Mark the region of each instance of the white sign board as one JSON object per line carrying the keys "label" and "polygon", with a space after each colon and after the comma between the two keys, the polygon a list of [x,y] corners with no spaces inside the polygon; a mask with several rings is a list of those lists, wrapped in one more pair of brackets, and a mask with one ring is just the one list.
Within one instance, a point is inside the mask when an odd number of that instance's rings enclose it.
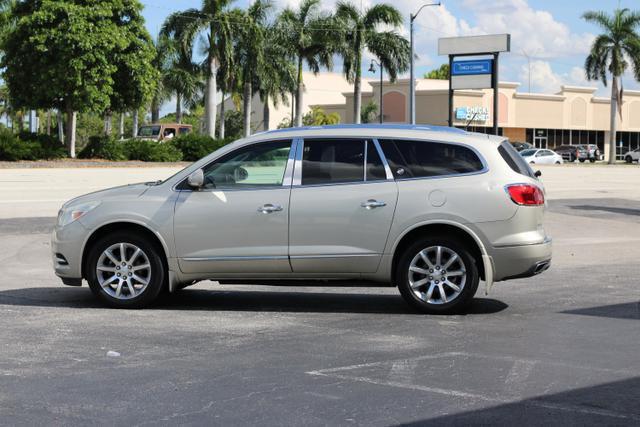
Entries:
{"label": "white sign board", "polygon": [[484,74],[482,75],[454,76],[452,76],[451,81],[451,87],[453,90],[466,89],[484,89],[492,87],[492,78],[491,74]]}
{"label": "white sign board", "polygon": [[439,55],[465,55],[482,54],[502,52],[510,52],[510,34],[500,34],[498,35],[491,35],[445,38],[440,38],[438,42],[438,49]]}

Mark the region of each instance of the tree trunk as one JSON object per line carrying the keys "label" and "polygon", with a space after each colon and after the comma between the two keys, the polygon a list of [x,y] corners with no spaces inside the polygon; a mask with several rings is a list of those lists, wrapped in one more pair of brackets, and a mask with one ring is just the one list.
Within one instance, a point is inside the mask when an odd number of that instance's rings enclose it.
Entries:
{"label": "tree trunk", "polygon": [[46,129],[46,133],[47,135],[51,135],[52,120],[52,116],[51,109],[48,109],[47,112]]}
{"label": "tree trunk", "polygon": [[113,126],[112,117],[112,113],[113,112],[109,111],[105,113],[104,120],[104,133],[107,137],[112,135],[112,124]]}
{"label": "tree trunk", "polygon": [[179,91],[176,94],[176,120],[178,124],[182,123],[182,97]]}
{"label": "tree trunk", "polygon": [[296,103],[295,107],[296,111],[295,124],[296,127],[302,127],[302,113],[303,107],[302,109],[303,91],[304,90],[303,83],[303,74],[302,76],[303,68],[302,57],[298,57],[298,65],[297,86]]}
{"label": "tree trunk", "polygon": [[243,97],[243,117],[244,133],[244,137],[250,136],[251,132],[251,111],[252,85],[250,81],[246,81],[244,84]]}
{"label": "tree trunk", "polygon": [[123,112],[120,113],[119,128],[119,139],[122,140],[124,139],[125,127],[125,113]]}
{"label": "tree trunk", "polygon": [[361,78],[361,54],[362,53],[358,52],[356,60],[356,64],[355,71],[356,73],[354,85],[354,124],[361,124],[361,105],[362,101]]}
{"label": "tree trunk", "polygon": [[133,120],[132,137],[135,138],[138,136],[139,124],[139,114],[138,110],[134,110],[133,115]]}
{"label": "tree trunk", "polygon": [[57,125],[58,139],[61,144],[65,143],[64,132],[64,123],[62,110],[58,109],[57,112]]}
{"label": "tree trunk", "polygon": [[71,106],[67,106],[67,112],[66,110],[67,118],[66,143],[68,149],[69,155],[72,159],[76,157],[75,149],[76,141],[76,126],[77,114]]}
{"label": "tree trunk", "polygon": [[269,94],[265,95],[265,96],[263,108],[263,127],[264,131],[269,131],[270,129],[270,113],[269,98]]}
{"label": "tree trunk", "polygon": [[220,108],[220,117],[219,134],[219,138],[224,140],[225,136],[225,96],[224,91],[222,94]]}
{"label": "tree trunk", "polygon": [[[205,115],[204,119],[205,125],[205,131],[210,137],[215,138],[216,132],[216,113],[217,108],[215,100],[216,96],[217,86],[216,78],[217,68],[216,60],[212,51],[209,51],[209,76],[208,76],[205,94]],[[214,33],[215,28],[212,28],[212,33]]]}
{"label": "tree trunk", "polygon": [[617,90],[618,86],[617,81],[617,77],[613,75],[613,80],[611,94],[611,101],[610,124],[610,130],[609,153],[609,159],[608,163],[613,165],[616,161],[616,153],[617,149],[616,145],[617,119]]}
{"label": "tree trunk", "polygon": [[152,103],[151,110],[151,117],[152,123],[158,123],[160,119],[160,106],[158,101],[154,100]]}

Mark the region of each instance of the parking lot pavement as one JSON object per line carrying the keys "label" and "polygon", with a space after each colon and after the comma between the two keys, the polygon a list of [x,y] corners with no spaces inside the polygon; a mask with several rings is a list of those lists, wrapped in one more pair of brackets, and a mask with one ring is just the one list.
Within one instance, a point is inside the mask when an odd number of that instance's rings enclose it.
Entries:
{"label": "parking lot pavement", "polygon": [[[413,313],[394,289],[222,286],[208,282],[184,290],[152,309],[138,311],[110,310],[98,306],[87,288],[63,287],[51,272],[47,232],[56,213],[42,206],[23,217],[9,217],[6,205],[0,210],[0,308],[0,420],[7,425],[167,424],[262,425],[396,425],[405,424],[638,425],[640,421],[640,293],[639,289],[640,205],[635,168],[619,168],[630,176],[615,191],[581,190],[581,197],[571,197],[564,188],[583,189],[582,168],[545,168],[543,172],[551,200],[545,225],[554,239],[553,268],[538,277],[497,284],[488,296],[480,292],[466,316],[426,316]],[[109,186],[110,182],[95,182],[92,187]]]}

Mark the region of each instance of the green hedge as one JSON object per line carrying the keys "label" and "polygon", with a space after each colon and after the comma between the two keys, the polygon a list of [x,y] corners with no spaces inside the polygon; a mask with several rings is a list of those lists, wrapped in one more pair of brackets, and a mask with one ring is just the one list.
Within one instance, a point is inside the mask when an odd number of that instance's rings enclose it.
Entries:
{"label": "green hedge", "polygon": [[0,160],[7,161],[50,159],[64,158],[66,155],[65,147],[54,137],[42,134],[21,133],[20,135],[13,134],[9,129],[0,129]]}
{"label": "green hedge", "polygon": [[122,143],[124,146],[124,150],[129,160],[138,160],[148,162],[174,162],[183,160],[183,155],[181,151],[169,143],[160,143],[150,140],[131,139]]}
{"label": "green hedge", "polygon": [[115,161],[120,161],[128,159],[123,142],[117,141],[111,137],[103,136],[91,136],[87,144],[78,154],[78,158],[85,159],[103,159]]}
{"label": "green hedge", "polygon": [[232,138],[220,139],[214,139],[208,136],[192,133],[180,136],[173,139],[170,144],[177,148],[183,155],[183,159],[186,161],[195,161],[204,157],[223,146],[229,143],[233,140]]}

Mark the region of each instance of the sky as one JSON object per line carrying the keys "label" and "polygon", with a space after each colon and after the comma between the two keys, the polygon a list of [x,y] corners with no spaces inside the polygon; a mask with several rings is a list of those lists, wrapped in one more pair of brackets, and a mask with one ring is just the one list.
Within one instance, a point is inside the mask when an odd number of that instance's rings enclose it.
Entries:
{"label": "sky", "polygon": [[[440,57],[437,53],[437,39],[443,37],[511,33],[511,52],[501,55],[500,80],[520,82],[519,92],[555,93],[559,91],[561,85],[576,85],[597,87],[599,96],[608,92],[600,83],[586,81],[583,65],[591,44],[599,29],[581,19],[581,14],[588,10],[603,10],[610,13],[619,6],[640,10],[640,0],[442,0],[442,6],[424,8],[415,23],[416,53],[419,57],[416,64],[417,77],[447,61],[447,57]],[[201,6],[201,0],[141,0],[145,8],[143,13],[151,35],[157,34],[166,16],[173,12]],[[390,3],[397,7],[406,18],[405,26],[398,31],[409,37],[409,14],[416,11],[422,4],[432,2],[419,0],[350,0],[366,9],[375,3]],[[640,89],[640,83],[635,82],[630,72],[622,78],[625,89]],[[285,6],[295,7],[301,0],[274,0],[277,10]],[[322,8],[332,10],[338,0],[322,0]],[[363,65],[363,75],[367,75],[371,56],[366,53]],[[251,0],[236,0],[233,6],[246,7]],[[342,68],[338,62],[333,70],[339,72]],[[532,84],[529,89],[529,76]]]}

